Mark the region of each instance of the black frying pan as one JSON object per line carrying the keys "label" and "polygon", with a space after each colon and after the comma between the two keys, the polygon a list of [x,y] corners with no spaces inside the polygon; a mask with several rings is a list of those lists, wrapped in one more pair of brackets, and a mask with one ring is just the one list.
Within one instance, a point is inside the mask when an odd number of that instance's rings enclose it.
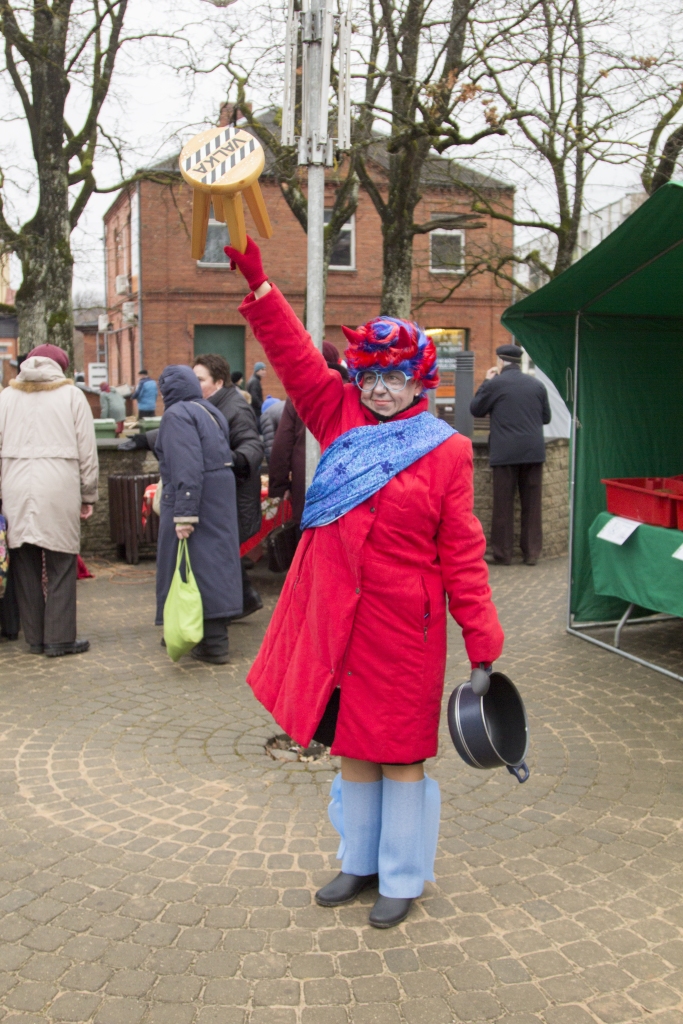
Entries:
{"label": "black frying pan", "polygon": [[517,689],[509,678],[500,672],[492,672],[490,679],[490,686],[485,694],[479,695],[474,692],[469,681],[458,686],[451,695],[448,706],[448,724],[452,740],[459,755],[470,766],[481,769],[489,769],[504,766],[523,784],[529,777],[529,770],[525,762],[529,743],[527,715],[522,699]]}

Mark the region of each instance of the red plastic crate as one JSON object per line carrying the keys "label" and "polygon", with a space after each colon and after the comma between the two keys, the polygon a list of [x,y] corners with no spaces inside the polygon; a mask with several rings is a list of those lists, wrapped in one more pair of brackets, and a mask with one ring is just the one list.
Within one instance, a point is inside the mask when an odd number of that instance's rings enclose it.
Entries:
{"label": "red plastic crate", "polygon": [[683,476],[669,478],[661,477],[639,478],[603,479],[607,493],[607,509],[610,513],[651,525],[669,528],[678,528],[679,516],[683,517],[682,503],[677,500],[677,496],[683,496]]}

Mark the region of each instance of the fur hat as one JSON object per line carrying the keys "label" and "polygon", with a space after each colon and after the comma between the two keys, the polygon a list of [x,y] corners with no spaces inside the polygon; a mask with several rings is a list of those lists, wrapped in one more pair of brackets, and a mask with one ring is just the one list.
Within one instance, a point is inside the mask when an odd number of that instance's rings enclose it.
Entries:
{"label": "fur hat", "polygon": [[439,384],[436,347],[416,323],[385,316],[374,319],[354,330],[342,325],[342,330],[350,345],[344,353],[352,381],[360,373],[366,371],[382,371],[390,368],[400,370],[421,383],[426,390],[436,388]]}

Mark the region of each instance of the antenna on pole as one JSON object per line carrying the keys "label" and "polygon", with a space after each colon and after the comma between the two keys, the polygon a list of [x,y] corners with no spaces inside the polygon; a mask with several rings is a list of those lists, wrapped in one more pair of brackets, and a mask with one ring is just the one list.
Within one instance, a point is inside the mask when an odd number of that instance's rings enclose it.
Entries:
{"label": "antenna on pole", "polygon": [[[294,0],[289,0],[285,44],[285,77],[282,118],[282,143],[298,147],[298,164],[307,167],[307,259],[306,326],[316,347],[321,350],[324,334],[324,221],[325,167],[333,166],[336,151],[350,149],[350,90],[351,0],[347,0],[346,12],[336,16],[333,10],[333,0],[302,0],[301,11],[294,11]],[[339,63],[338,113],[336,141],[329,133],[329,114],[332,48],[336,28]],[[311,434],[306,432],[306,481],[309,486],[320,456],[319,446]],[[299,39],[302,45],[300,131],[296,130],[297,63]]]}
{"label": "antenna on pole", "polygon": [[282,133],[281,140],[283,145],[292,146],[296,144],[295,131],[295,115],[299,19],[298,14],[294,10],[294,0],[290,0],[286,25],[285,48],[285,67],[284,90],[282,113]]}

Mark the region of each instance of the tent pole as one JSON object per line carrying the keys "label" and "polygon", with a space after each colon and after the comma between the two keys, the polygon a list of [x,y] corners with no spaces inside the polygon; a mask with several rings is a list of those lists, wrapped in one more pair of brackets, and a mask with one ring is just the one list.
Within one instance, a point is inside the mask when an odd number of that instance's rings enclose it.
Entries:
{"label": "tent pole", "polygon": [[577,413],[579,353],[580,311],[575,316],[574,360],[573,377],[571,454],[570,467],[569,525],[568,564],[567,611],[567,628],[571,630],[572,624],[572,572],[574,537],[576,459],[578,418]]}
{"label": "tent pole", "polygon": [[610,644],[588,635],[576,629],[570,627],[566,630],[570,634],[613,653],[615,653],[629,660],[675,680],[683,683],[683,677],[665,668],[629,653]]}

